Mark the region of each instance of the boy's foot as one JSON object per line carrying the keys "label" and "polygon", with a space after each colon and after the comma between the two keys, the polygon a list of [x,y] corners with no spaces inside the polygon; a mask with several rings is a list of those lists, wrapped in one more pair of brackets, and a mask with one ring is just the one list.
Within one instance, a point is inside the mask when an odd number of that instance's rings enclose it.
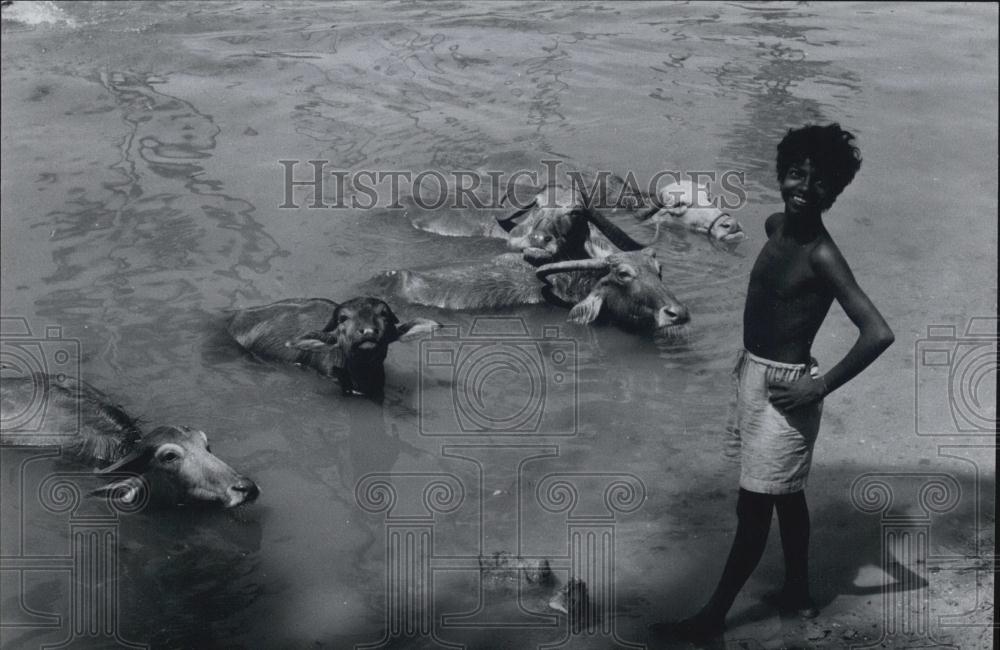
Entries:
{"label": "boy's foot", "polygon": [[811,619],[816,618],[819,614],[819,610],[812,599],[808,595],[804,597],[794,598],[782,592],[771,592],[762,596],[761,600],[765,603],[779,610],[782,615],[791,615],[803,619]]}
{"label": "boy's foot", "polygon": [[721,636],[725,629],[724,621],[700,614],[675,622],[654,624],[649,626],[650,633],[657,638],[683,640],[695,642],[709,640]]}

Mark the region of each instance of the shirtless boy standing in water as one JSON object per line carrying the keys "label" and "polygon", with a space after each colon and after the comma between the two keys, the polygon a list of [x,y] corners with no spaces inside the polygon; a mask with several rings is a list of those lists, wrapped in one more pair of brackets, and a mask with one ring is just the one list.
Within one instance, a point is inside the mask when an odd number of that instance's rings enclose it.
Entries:
{"label": "shirtless boy standing in water", "polygon": [[[857,284],[848,265],[823,225],[821,216],[853,178],[862,163],[852,135],[835,124],[790,130],[778,146],[777,171],[785,210],[766,219],[767,240],[752,269],[744,314],[744,346],[735,369],[736,397],[728,428],[730,447],[739,457],[741,465],[737,533],[719,584],[707,604],[694,616],[671,626],[675,635],[695,639],[721,633],[728,610],[763,555],[774,508],[777,512],[785,564],[785,583],[773,600],[780,610],[811,619],[819,613],[809,594],[807,559],[810,525],[804,490],[819,425],[823,398],[869,366],[894,340],[894,335],[875,306]],[[859,330],[858,340],[843,359],[822,376],[809,354],[815,337],[835,298]]]}

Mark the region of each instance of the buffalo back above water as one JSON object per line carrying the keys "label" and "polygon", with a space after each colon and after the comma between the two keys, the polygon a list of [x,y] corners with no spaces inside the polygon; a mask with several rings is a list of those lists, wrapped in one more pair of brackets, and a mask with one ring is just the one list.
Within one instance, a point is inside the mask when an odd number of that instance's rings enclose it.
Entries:
{"label": "buffalo back above water", "polygon": [[498,309],[549,302],[570,309],[570,320],[583,324],[600,320],[634,331],[660,331],[688,322],[688,311],[663,282],[661,265],[650,251],[615,253],[600,259],[571,260],[545,265],[537,269],[515,254],[505,254],[484,262],[457,263],[420,270],[403,270],[383,272],[371,281],[378,291],[413,303],[445,309],[462,310]]}
{"label": "buffalo back above water", "polygon": [[[60,447],[67,454],[84,463],[100,466],[116,461],[133,448],[142,435],[138,423],[107,395],[87,383],[74,378],[43,373],[35,373],[25,376],[4,377],[0,383],[0,410],[3,414],[2,440],[4,445],[21,446]],[[28,426],[19,426],[21,422],[28,425],[27,418],[34,411],[37,415]]]}
{"label": "buffalo back above water", "polygon": [[395,296],[410,303],[450,310],[488,310],[524,305],[545,303],[545,299],[541,292],[542,287],[535,277],[535,269],[521,258],[520,254],[508,253],[483,261],[457,262],[424,269],[384,271],[370,281],[372,289],[387,296]]}

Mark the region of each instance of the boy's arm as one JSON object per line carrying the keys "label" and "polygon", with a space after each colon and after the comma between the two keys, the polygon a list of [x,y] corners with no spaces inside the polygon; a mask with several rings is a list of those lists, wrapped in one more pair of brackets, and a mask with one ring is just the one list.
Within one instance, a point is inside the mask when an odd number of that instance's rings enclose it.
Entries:
{"label": "boy's arm", "polygon": [[818,400],[843,385],[871,364],[894,340],[894,335],[878,310],[856,282],[848,264],[832,242],[824,242],[814,252],[811,258],[812,267],[819,277],[825,280],[835,298],[859,330],[859,337],[844,358],[821,377],[814,380],[806,376],[780,390],[772,391],[772,403],[779,409],[790,410]]}

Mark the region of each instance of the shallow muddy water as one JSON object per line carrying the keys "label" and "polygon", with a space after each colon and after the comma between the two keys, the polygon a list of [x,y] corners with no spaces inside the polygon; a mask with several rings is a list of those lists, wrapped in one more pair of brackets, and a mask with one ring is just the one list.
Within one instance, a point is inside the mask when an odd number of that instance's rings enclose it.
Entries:
{"label": "shallow muddy water", "polygon": [[[836,120],[857,135],[865,164],[825,219],[856,276],[896,332],[896,343],[873,367],[827,399],[810,490],[816,599],[830,611],[857,611],[870,641],[885,633],[877,587],[885,521],[851,486],[876,474],[893,496],[892,512],[923,513],[939,575],[916,558],[896,558],[929,581],[924,617],[967,648],[989,641],[982,607],[993,581],[968,568],[993,552],[994,450],[986,423],[995,422],[996,326],[978,339],[965,333],[972,317],[995,317],[997,308],[997,15],[996,6],[873,4],[298,4],[160,3],[17,3],[4,9],[2,69],[2,303],[5,342],[35,340],[46,369],[79,373],[150,424],[185,423],[208,431],[215,453],[261,484],[259,502],[236,513],[140,513],[113,520],[116,573],[103,584],[117,591],[100,626],[76,629],[72,539],[85,515],[40,502],[46,478],[68,466],[37,451],[2,449],[2,646],[24,648],[71,638],[75,647],[107,647],[109,636],[158,647],[344,647],[383,640],[395,647],[523,647],[566,641],[570,647],[609,647],[611,639],[645,644],[647,623],[688,615],[713,588],[733,531],[736,475],[719,453],[748,272],[764,240],[763,219],[780,208],[773,165],[775,145],[790,126]],[[379,271],[486,258],[504,251],[501,242],[438,236],[412,228],[413,199],[403,195],[400,208],[288,208],[282,160],[298,161],[296,179],[309,178],[308,160],[325,160],[331,170],[512,172],[560,159],[566,168],[631,173],[642,182],[660,170],[745,173],[745,203],[733,212],[751,236],[733,251],[718,250],[698,235],[667,231],[656,246],[666,281],[692,314],[683,337],[659,342],[605,326],[576,326],[555,306],[506,310],[504,336],[538,364],[538,391],[526,393],[516,364],[474,386],[424,364],[433,345],[469,350],[479,313],[457,313],[392,303],[403,319],[422,315],[458,327],[459,336],[391,346],[385,403],[341,395],[336,385],[307,371],[260,364],[230,347],[221,334],[224,311],[294,297],[351,298]],[[578,633],[537,594],[482,591],[477,556],[501,550],[549,559],[557,578],[584,577],[601,617]],[[838,634],[813,639],[755,604],[757,595],[781,584],[777,539],[731,614],[729,639],[753,639],[765,647],[847,645]],[[460,420],[454,405],[483,389],[482,421],[536,409],[539,419],[506,436]],[[813,348],[823,368],[835,364],[853,343],[856,329],[835,305]],[[959,351],[945,367],[924,363],[929,325],[957,328],[933,344]],[[957,559],[970,578],[949,595],[940,581]],[[973,353],[975,384],[954,383],[956,359]],[[924,508],[927,482],[945,491],[937,510]],[[968,408],[948,417],[954,391]],[[307,206],[309,193],[299,187],[292,202]]]}

